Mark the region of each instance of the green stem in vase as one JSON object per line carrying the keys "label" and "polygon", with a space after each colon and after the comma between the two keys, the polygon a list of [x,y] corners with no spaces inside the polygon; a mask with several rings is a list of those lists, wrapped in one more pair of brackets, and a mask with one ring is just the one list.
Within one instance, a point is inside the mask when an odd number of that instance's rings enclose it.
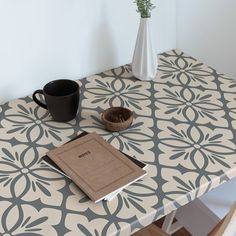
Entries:
{"label": "green stem in vase", "polygon": [[140,13],[141,17],[144,18],[150,18],[151,16],[151,12],[155,7],[153,3],[152,4],[151,0],[135,0],[134,3],[136,3],[137,7],[137,12]]}

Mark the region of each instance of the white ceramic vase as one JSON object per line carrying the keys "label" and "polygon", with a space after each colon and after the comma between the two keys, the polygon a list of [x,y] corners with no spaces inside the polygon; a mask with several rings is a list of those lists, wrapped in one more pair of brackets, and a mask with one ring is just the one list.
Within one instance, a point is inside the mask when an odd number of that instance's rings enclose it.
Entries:
{"label": "white ceramic vase", "polygon": [[149,18],[141,18],[140,23],[139,29],[137,37],[135,49],[133,57],[132,65],[132,69],[134,76],[138,79],[145,81],[149,81],[154,79],[156,75],[157,69],[157,55],[153,47],[152,42],[151,33],[149,25]]}

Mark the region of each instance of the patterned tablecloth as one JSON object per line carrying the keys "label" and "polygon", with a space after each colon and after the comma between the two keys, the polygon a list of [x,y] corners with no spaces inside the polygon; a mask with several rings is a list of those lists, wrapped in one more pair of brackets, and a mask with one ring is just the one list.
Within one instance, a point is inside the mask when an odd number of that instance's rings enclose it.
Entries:
{"label": "patterned tablecloth", "polygon": [[[81,88],[79,113],[76,119],[67,123],[61,123],[53,122],[49,114],[33,102],[31,97],[14,100],[0,106],[0,235],[43,235],[47,236],[62,235],[72,236],[83,235],[127,235],[145,226],[216,187],[236,175],[236,82],[230,79],[192,58],[179,51],[174,50],[160,55],[158,73],[155,81],[151,82],[138,81],[133,77],[130,64],[106,72],[83,79],[78,82]],[[110,202],[93,203],[69,180],[54,171],[41,162],[41,157],[50,149],[59,146],[79,134],[83,130],[90,132],[95,131],[117,148],[149,164],[148,175],[143,180],[139,181],[126,189]],[[100,119],[101,112],[111,106],[126,106],[135,112],[135,117],[131,128],[125,131],[111,133],[105,130]]]}

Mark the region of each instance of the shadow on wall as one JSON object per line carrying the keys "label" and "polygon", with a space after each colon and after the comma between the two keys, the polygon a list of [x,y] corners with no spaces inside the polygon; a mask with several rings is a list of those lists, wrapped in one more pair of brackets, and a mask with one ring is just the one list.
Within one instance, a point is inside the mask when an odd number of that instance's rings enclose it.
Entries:
{"label": "shadow on wall", "polygon": [[88,45],[90,45],[90,49],[91,53],[89,58],[87,59],[90,61],[86,61],[86,64],[96,65],[96,70],[103,71],[105,67],[106,68],[109,69],[111,68],[107,68],[107,64],[111,66],[117,64],[117,56],[115,47],[115,43],[112,35],[111,28],[109,24],[109,19],[107,18],[106,11],[106,7],[104,1],[103,2],[101,8],[100,7],[101,11],[98,23],[95,26],[91,33],[90,42],[88,42]]}
{"label": "shadow on wall", "polygon": [[14,92],[16,92],[11,89],[11,85],[10,84],[6,86],[3,86],[3,84],[1,84],[1,88],[0,101],[0,105],[4,104],[5,102],[6,104],[6,99],[4,98],[13,97],[15,96]]}

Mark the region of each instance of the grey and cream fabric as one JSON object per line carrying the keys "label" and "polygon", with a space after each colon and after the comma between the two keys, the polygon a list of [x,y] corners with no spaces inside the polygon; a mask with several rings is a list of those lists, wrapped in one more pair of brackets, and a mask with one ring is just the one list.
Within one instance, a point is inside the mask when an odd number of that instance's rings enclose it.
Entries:
{"label": "grey and cream fabric", "polygon": [[[58,123],[53,121],[48,113],[33,102],[31,96],[11,101],[0,106],[0,235],[64,235],[68,236],[81,235],[128,235],[146,226],[165,215],[236,176],[236,82],[219,73],[193,58],[177,50],[160,54],[158,73],[155,81],[149,82],[138,81],[133,77],[130,64],[80,80],[80,109],[76,119],[67,123]],[[41,158],[48,150],[61,145],[76,136],[83,131],[91,132],[95,131],[110,143],[127,154],[134,156],[148,164],[148,175],[123,191],[112,201],[95,204],[91,201],[68,179],[62,176],[41,162]],[[102,111],[111,106],[124,106],[134,111],[134,121],[131,127],[125,131],[112,133],[105,130],[100,118]]]}

